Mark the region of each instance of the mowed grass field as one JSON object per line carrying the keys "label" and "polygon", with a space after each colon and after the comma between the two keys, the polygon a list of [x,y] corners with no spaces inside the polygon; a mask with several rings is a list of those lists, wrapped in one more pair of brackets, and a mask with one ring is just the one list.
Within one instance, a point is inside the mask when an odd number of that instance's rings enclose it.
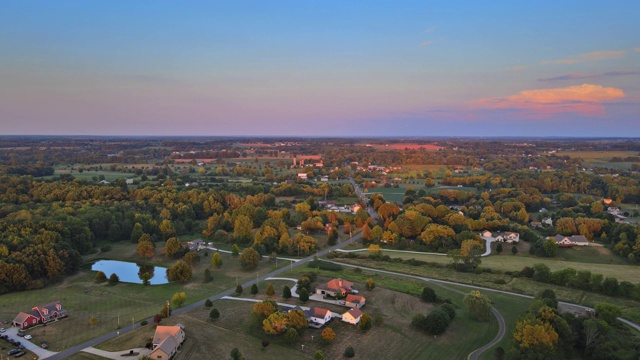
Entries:
{"label": "mowed grass field", "polygon": [[[579,247],[559,249],[557,258],[542,258],[531,256],[521,247],[528,244],[521,244],[517,255],[512,255],[510,245],[505,244],[502,255],[495,254],[482,258],[481,267],[504,271],[520,271],[526,266],[530,267],[538,263],[544,263],[553,271],[568,268],[579,270],[587,270],[593,273],[600,273],[607,277],[614,277],[621,281],[628,281],[636,284],[640,282],[640,267],[628,264],[627,260],[611,253],[609,249],[602,247]],[[413,259],[443,264],[451,264],[451,259],[447,256],[427,254],[393,252],[389,251],[385,253],[383,248],[383,253],[393,258]],[[357,254],[368,254],[365,249]]]}
{"label": "mowed grass field", "polygon": [[[10,321],[21,311],[28,311],[34,306],[57,300],[61,301],[67,311],[68,317],[50,325],[29,330],[35,342],[46,341],[53,351],[59,351],[106,333],[117,331],[118,323],[124,326],[150,317],[159,312],[164,303],[178,292],[186,292],[185,306],[236,286],[236,282],[242,283],[256,278],[256,273],[263,274],[275,268],[275,264],[264,258],[257,270],[249,272],[243,271],[240,267],[238,259],[228,254],[222,254],[223,264],[222,269],[212,270],[213,282],[203,283],[203,271],[210,263],[212,252],[208,251],[208,256],[193,266],[194,276],[190,282],[148,286],[123,283],[114,286],[94,283],[95,272],[88,270],[82,270],[77,274],[67,278],[61,283],[50,285],[42,289],[6,294],[2,295],[0,303],[0,319]],[[111,252],[93,255],[94,258],[140,261],[136,254],[134,244],[115,244]],[[166,266],[175,262],[157,254],[152,263]],[[94,325],[90,323],[90,317],[94,317],[99,321]],[[287,262],[278,262],[279,267],[286,266]]]}

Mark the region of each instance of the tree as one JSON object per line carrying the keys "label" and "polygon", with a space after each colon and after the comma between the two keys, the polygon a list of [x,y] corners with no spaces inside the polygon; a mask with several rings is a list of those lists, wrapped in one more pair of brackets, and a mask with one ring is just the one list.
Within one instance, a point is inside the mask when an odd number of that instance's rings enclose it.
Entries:
{"label": "tree", "polygon": [[300,291],[299,296],[300,301],[305,302],[307,302],[309,299],[309,294],[306,288],[302,288]]}
{"label": "tree", "polygon": [[346,348],[345,347],[344,356],[348,358],[352,358],[355,356],[355,352],[354,348],[350,345]]}
{"label": "tree", "polygon": [[136,248],[138,255],[144,258],[151,258],[155,255],[155,251],[154,246],[150,241],[140,241],[137,246]]}
{"label": "tree", "polygon": [[381,255],[382,253],[382,251],[379,245],[375,244],[370,244],[367,250],[370,254],[375,255]]}
{"label": "tree", "polygon": [[543,245],[543,249],[546,257],[555,257],[557,254],[558,245],[555,240],[556,239],[550,238],[549,238],[544,241]]}
{"label": "tree", "polygon": [[499,256],[503,251],[503,247],[502,243],[498,243],[496,246],[496,251],[498,254]]}
{"label": "tree", "polygon": [[165,239],[172,235],[174,233],[174,229],[173,225],[171,221],[167,219],[166,219],[161,222],[161,223],[159,227],[163,235],[163,239]]}
{"label": "tree", "polygon": [[165,250],[166,256],[172,258],[176,258],[180,256],[182,254],[183,250],[183,246],[181,242],[175,237],[173,237],[168,239],[165,246]]}
{"label": "tree", "polygon": [[291,298],[292,294],[291,293],[291,289],[287,286],[285,285],[283,289],[282,297],[285,299],[287,299]]}
{"label": "tree", "polygon": [[278,335],[284,333],[287,329],[288,321],[285,313],[277,311],[268,316],[267,318],[263,320],[263,329],[265,333],[273,335]]}
{"label": "tree", "polygon": [[174,265],[167,270],[167,277],[170,282],[177,281],[184,283],[190,281],[192,277],[192,270],[190,266],[186,262],[182,260],[178,260]]}
{"label": "tree", "polygon": [[117,274],[113,273],[110,276],[108,281],[109,285],[114,285],[118,284],[120,280]]}
{"label": "tree", "polygon": [[212,307],[213,303],[210,299],[206,299],[205,304],[204,302],[204,306],[208,308],[211,307]]}
{"label": "tree", "polygon": [[135,223],[132,230],[130,234],[130,241],[134,243],[138,242],[141,237],[144,233],[143,226],[139,223]]}
{"label": "tree", "polygon": [[294,328],[293,329],[292,327],[287,329],[284,335],[284,337],[287,341],[287,342],[291,344],[296,342],[298,340],[299,336],[299,335],[298,331]]}
{"label": "tree", "polygon": [[491,304],[489,298],[483,295],[477,290],[472,290],[469,294],[465,295],[463,302],[467,308],[468,315],[473,319],[481,321],[489,321],[491,312]]}
{"label": "tree", "polygon": [[453,305],[449,303],[445,303],[441,305],[440,308],[441,309],[446,312],[450,319],[451,320],[455,319],[456,315],[456,307]]}
{"label": "tree", "polygon": [[598,303],[594,308],[598,318],[604,320],[607,324],[612,325],[617,322],[618,317],[622,316],[622,312],[621,308],[615,305],[606,303]]}
{"label": "tree", "polygon": [[252,314],[254,314],[260,319],[265,319],[277,310],[277,305],[274,301],[270,300],[263,300],[265,301],[255,303],[252,309]]}
{"label": "tree", "polygon": [[518,253],[518,250],[516,246],[514,245],[512,245],[511,250],[512,254],[515,255]]}
{"label": "tree", "polygon": [[324,360],[324,356],[322,350],[318,350],[314,352],[314,360]]}
{"label": "tree", "polygon": [[155,314],[153,318],[153,322],[156,324],[159,324],[161,321],[163,317],[159,314]]}
{"label": "tree", "polygon": [[244,358],[240,352],[238,348],[233,348],[230,354],[232,360],[244,360]]}
{"label": "tree", "polygon": [[540,292],[536,297],[536,299],[542,300],[546,306],[547,306],[553,309],[557,309],[558,307],[558,303],[555,292],[553,290],[549,289],[545,289]]}
{"label": "tree", "polygon": [[243,288],[239,283],[236,288],[235,292],[238,296],[242,294],[243,290]]}
{"label": "tree", "polygon": [[270,297],[274,295],[275,293],[275,291],[273,285],[270,283],[269,283],[266,289],[266,295]]}
{"label": "tree", "polygon": [[248,242],[252,238],[253,222],[249,217],[245,215],[239,215],[236,219],[234,223],[234,237],[244,243]]}
{"label": "tree", "polygon": [[256,269],[260,260],[260,255],[255,249],[251,248],[247,248],[242,251],[239,258],[242,268],[245,270],[251,270]]}
{"label": "tree", "polygon": [[220,268],[222,265],[223,264],[221,256],[219,252],[215,252],[212,256],[211,261],[211,265],[216,269]]}
{"label": "tree", "polygon": [[364,225],[362,232],[362,238],[363,242],[369,242],[373,240],[371,229],[368,225]]}
{"label": "tree", "polygon": [[435,292],[432,288],[428,287],[424,287],[421,295],[421,299],[426,302],[429,303],[433,303],[437,301],[437,296]]}
{"label": "tree", "polygon": [[200,257],[199,257],[198,253],[194,252],[188,252],[183,256],[183,260],[189,264],[191,267],[195,262],[199,261]]}
{"label": "tree", "polygon": [[363,331],[366,331],[372,328],[372,320],[370,316],[367,313],[363,312],[361,316],[360,320],[358,323],[358,328]]}
{"label": "tree", "polygon": [[425,330],[429,333],[433,335],[439,335],[445,332],[450,322],[449,315],[444,310],[440,309],[436,309],[427,315],[424,322]]}
{"label": "tree", "polygon": [[297,331],[302,331],[308,327],[307,319],[305,313],[301,310],[294,309],[290,310],[286,313],[287,322],[289,327],[294,327]]}
{"label": "tree", "polygon": [[102,271],[98,271],[96,274],[95,281],[99,283],[101,283],[107,281],[107,279],[106,274]]}
{"label": "tree", "polygon": [[327,327],[322,331],[321,336],[322,340],[326,343],[330,343],[335,340],[336,336],[335,332],[329,327]]}
{"label": "tree", "polygon": [[240,250],[237,244],[233,244],[232,249],[232,256],[238,256],[240,252]]}
{"label": "tree", "polygon": [[257,284],[253,283],[255,284],[252,284],[250,291],[252,295],[257,295],[259,291],[258,288]]}
{"label": "tree", "polygon": [[520,354],[519,358],[543,359],[554,358],[554,348],[558,341],[558,335],[550,323],[541,319],[530,316],[516,323],[516,328],[513,336],[514,342]]}
{"label": "tree", "polygon": [[204,270],[204,275],[203,282],[206,283],[210,282],[214,279],[213,278],[211,274],[211,272],[208,268]]}
{"label": "tree", "polygon": [[181,292],[179,293],[175,293],[171,299],[171,303],[175,305],[174,306],[179,308],[180,307],[182,306],[186,299],[186,295],[185,292]]}
{"label": "tree", "polygon": [[95,326],[96,325],[97,325],[99,321],[98,320],[95,316],[91,316],[89,320],[89,322],[90,324]]}
{"label": "tree", "polygon": [[369,290],[373,290],[376,286],[376,285],[373,279],[369,278],[366,282],[366,288]]}

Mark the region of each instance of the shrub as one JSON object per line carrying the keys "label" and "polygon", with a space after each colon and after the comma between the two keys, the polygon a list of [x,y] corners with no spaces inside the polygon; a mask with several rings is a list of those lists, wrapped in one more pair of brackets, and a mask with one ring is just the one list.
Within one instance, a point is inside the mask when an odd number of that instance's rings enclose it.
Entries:
{"label": "shrub", "polygon": [[353,358],[355,355],[355,351],[353,347],[351,346],[348,346],[346,349],[345,347],[344,356],[348,358]]}
{"label": "shrub", "polygon": [[291,289],[287,286],[285,285],[283,289],[282,297],[285,299],[287,299],[291,298],[292,294],[291,293]]}
{"label": "shrub", "polygon": [[307,266],[310,268],[317,268],[321,270],[334,271],[339,271],[343,269],[341,265],[325,261],[319,260],[313,260],[309,262]]}
{"label": "shrub", "polygon": [[146,320],[142,320],[140,323],[141,326],[146,326],[148,323],[148,321]]}
{"label": "shrub", "polygon": [[440,308],[447,313],[451,321],[452,320],[456,317],[456,307],[452,304],[446,303],[442,305],[441,304]]}
{"label": "shrub", "polygon": [[449,315],[444,310],[440,309],[436,309],[427,315],[424,322],[425,330],[429,333],[433,335],[439,335],[445,332],[450,322]]}
{"label": "shrub", "polygon": [[214,320],[219,318],[220,317],[220,313],[218,309],[217,308],[213,308],[210,312],[209,317],[210,319]]}
{"label": "shrub", "polygon": [[495,284],[502,285],[506,284],[506,280],[502,279],[496,279],[494,282]]}
{"label": "shrub", "polygon": [[421,299],[424,301],[429,303],[433,303],[437,301],[437,296],[435,292],[432,288],[428,287],[424,287],[421,295]]}
{"label": "shrub", "polygon": [[294,343],[298,340],[299,336],[299,334],[296,330],[295,328],[291,327],[285,332],[284,337],[290,344]]}
{"label": "shrub", "polygon": [[362,273],[362,269],[358,267],[357,267],[353,269],[353,272],[358,274]]}
{"label": "shrub", "polygon": [[101,271],[98,271],[96,275],[95,280],[96,282],[101,283],[107,281],[107,278],[105,273]]}
{"label": "shrub", "polygon": [[252,295],[257,295],[259,291],[258,288],[257,284],[252,284],[250,291]]}
{"label": "shrub", "polygon": [[110,276],[108,281],[109,285],[114,285],[118,284],[120,280],[119,279],[118,275],[114,273],[113,272]]}
{"label": "shrub", "polygon": [[205,307],[212,307],[213,304],[211,300],[210,299],[206,299],[205,303],[204,304]]}
{"label": "shrub", "polygon": [[236,293],[237,295],[241,295],[243,291],[243,290],[242,286],[238,284],[236,288],[235,294]]}

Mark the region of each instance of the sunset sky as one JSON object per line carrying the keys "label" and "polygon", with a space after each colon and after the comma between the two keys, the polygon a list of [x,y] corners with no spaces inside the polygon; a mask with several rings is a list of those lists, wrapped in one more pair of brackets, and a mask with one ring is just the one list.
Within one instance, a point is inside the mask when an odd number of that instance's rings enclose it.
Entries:
{"label": "sunset sky", "polygon": [[164,135],[435,136],[640,136],[640,1],[265,1],[0,1],[0,134]]}

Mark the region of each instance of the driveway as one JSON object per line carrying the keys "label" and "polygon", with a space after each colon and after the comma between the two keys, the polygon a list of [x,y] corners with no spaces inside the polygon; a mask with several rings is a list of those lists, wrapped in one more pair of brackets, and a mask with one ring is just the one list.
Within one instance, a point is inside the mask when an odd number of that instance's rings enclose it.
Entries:
{"label": "driveway", "polygon": [[[28,340],[24,339],[24,338],[17,335],[19,329],[13,326],[6,329],[6,332],[2,334],[8,336],[8,337],[21,342],[25,349],[30,351],[37,355],[41,359],[45,359],[58,353],[44,349]],[[24,331],[28,334],[28,330]]]}
{"label": "driveway", "polygon": [[[89,347],[82,350],[84,352],[85,352],[100,356],[105,358],[117,360],[122,360],[123,358],[136,359],[142,356],[147,355],[147,356],[151,354],[151,350],[144,348],[137,348],[120,351],[115,352],[111,352],[98,349],[93,347]],[[140,353],[136,356],[128,357],[123,357],[123,354],[129,354],[130,351],[133,351],[135,353]]]}

